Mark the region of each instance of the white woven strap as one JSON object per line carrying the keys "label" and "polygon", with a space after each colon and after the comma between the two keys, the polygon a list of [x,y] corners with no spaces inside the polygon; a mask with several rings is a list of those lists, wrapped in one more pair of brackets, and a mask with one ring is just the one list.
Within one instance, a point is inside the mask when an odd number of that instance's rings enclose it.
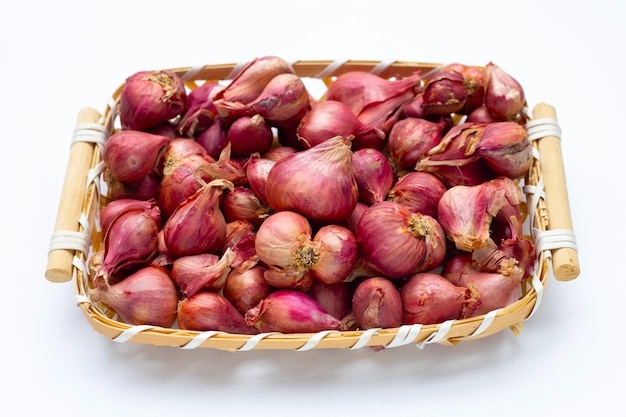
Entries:
{"label": "white woven strap", "polygon": [[561,248],[572,248],[577,250],[577,245],[575,233],[571,230],[565,229],[557,229],[542,231],[537,229],[533,229],[533,235],[535,242],[535,247],[538,252],[548,251]]}
{"label": "white woven strap", "polygon": [[337,69],[344,65],[348,60],[349,59],[340,59],[334,61],[330,64],[328,65],[317,74],[313,77],[315,78],[324,79],[322,78],[327,78],[331,76],[335,73]]}
{"label": "white woven strap", "polygon": [[220,331],[205,331],[200,333],[191,340],[186,344],[180,347],[183,349],[194,349],[198,347],[205,341],[209,339],[214,336],[222,334],[227,334]]}
{"label": "white woven strap", "polygon": [[424,340],[416,344],[417,348],[423,349],[426,344],[437,343],[444,339],[448,333],[452,326],[456,320],[448,320],[440,324],[439,330],[429,336]]}
{"label": "white woven strap", "polygon": [[88,220],[83,212],[79,220],[79,225],[83,227],[83,232],[64,230],[55,231],[52,235],[49,247],[49,253],[53,251],[61,249],[72,250],[76,250],[81,252],[86,256],[91,245]]}
{"label": "white woven strap", "polygon": [[526,123],[526,129],[528,133],[528,139],[532,141],[543,138],[543,137],[552,136],[556,137],[560,139],[561,137],[561,130],[558,123],[555,119],[549,118],[541,118],[532,120]]}
{"label": "white woven strap", "polygon": [[98,123],[83,123],[78,125],[74,128],[71,144],[78,142],[83,142],[94,143],[101,147],[103,147],[107,139],[107,135],[106,128],[102,125]]}

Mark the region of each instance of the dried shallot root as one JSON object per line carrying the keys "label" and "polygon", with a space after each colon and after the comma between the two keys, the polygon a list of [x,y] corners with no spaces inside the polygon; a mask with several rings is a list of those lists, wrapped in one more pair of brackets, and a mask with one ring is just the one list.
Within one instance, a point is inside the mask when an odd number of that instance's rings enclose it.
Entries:
{"label": "dried shallot root", "polygon": [[108,191],[99,217],[102,245],[89,257],[90,299],[115,311],[119,320],[132,324],[148,324],[194,331],[217,331],[249,335],[261,332],[306,333],[397,327],[407,324],[433,324],[479,316],[518,301],[525,281],[534,273],[536,255],[533,242],[524,233],[525,207],[520,186],[532,162],[532,148],[524,125],[527,118],[524,92],[519,81],[491,62],[484,67],[452,63],[424,74],[384,77],[361,71],[344,71],[330,83],[325,95],[316,100],[288,62],[273,55],[248,61],[231,80],[183,83],[177,74],[167,71],[142,71],[128,78],[119,102],[120,129],[112,133],[103,149],[103,179]]}

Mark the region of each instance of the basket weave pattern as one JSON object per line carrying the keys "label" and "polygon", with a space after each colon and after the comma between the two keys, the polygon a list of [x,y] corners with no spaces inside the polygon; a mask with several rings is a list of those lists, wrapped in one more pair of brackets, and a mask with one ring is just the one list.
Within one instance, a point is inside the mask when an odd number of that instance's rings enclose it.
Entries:
{"label": "basket weave pattern", "polygon": [[[255,349],[277,349],[304,350],[324,348],[340,348],[357,349],[370,346],[396,347],[411,344],[421,348],[430,343],[451,344],[490,336],[507,328],[518,334],[526,321],[533,315],[539,306],[550,272],[551,250],[562,244],[564,238],[543,239],[550,228],[542,179],[541,160],[536,140],[548,134],[554,134],[559,129],[555,121],[546,120],[545,124],[531,119],[528,129],[530,138],[533,142],[534,160],[528,173],[519,183],[525,198],[525,230],[536,245],[537,257],[534,274],[522,282],[520,300],[510,305],[481,316],[430,325],[406,325],[398,328],[376,329],[357,331],[328,331],[312,334],[296,334],[264,333],[251,336],[212,331],[203,332],[151,326],[131,326],[116,320],[115,312],[103,305],[94,303],[88,298],[89,279],[88,256],[103,244],[99,226],[99,212],[104,203],[101,178],[104,166],[101,157],[102,144],[117,128],[117,108],[122,86],[113,93],[98,123],[78,123],[73,141],[88,141],[96,144],[87,178],[76,179],[85,182],[86,195],[79,224],[79,231],[73,238],[83,241],[70,246],[76,253],[73,260],[72,275],[78,307],[95,330],[114,341],[178,347],[183,349],[210,348],[232,351],[243,351]],[[369,71],[386,78],[409,75],[417,71],[423,74],[438,68],[438,64],[410,62],[350,61],[299,61],[291,63],[295,71],[304,80],[314,81],[328,88],[334,77],[348,71]],[[242,67],[238,63],[173,69],[191,90],[206,81],[227,81],[232,79]],[[570,238],[570,246],[575,248],[575,241]]]}

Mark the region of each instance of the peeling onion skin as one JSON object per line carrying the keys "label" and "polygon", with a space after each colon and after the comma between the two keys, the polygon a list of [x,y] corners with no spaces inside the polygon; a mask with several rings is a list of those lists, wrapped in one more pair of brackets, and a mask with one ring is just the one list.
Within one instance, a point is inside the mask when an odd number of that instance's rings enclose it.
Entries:
{"label": "peeling onion skin", "polygon": [[354,292],[352,299],[352,310],[357,321],[360,327],[364,329],[377,328],[392,328],[399,327],[402,323],[402,302],[398,288],[390,280],[383,277],[370,277],[359,283]]}
{"label": "peeling onion skin", "polygon": [[89,290],[90,299],[94,302],[103,302],[112,308],[120,317],[123,322],[133,325],[149,325],[165,327],[170,327],[175,323],[178,300],[178,291],[170,276],[168,268],[153,266],[147,266],[138,270],[117,283],[110,285],[104,282],[96,283],[95,287]]}
{"label": "peeling onion skin", "polygon": [[216,292],[206,291],[202,291],[189,298],[183,298],[178,305],[177,318],[179,327],[184,330],[209,331],[220,331],[235,334],[244,334],[248,335],[257,334],[258,332],[254,327],[247,325],[243,315],[222,295]]}
{"label": "peeling onion skin", "polygon": [[430,173],[414,171],[406,174],[398,179],[388,194],[387,200],[400,204],[412,212],[431,216],[436,218],[438,211],[438,204],[442,196],[447,190],[445,184],[434,175]]}
{"label": "peeling onion skin", "polygon": [[326,223],[339,223],[347,219],[354,209],[358,201],[358,187],[350,166],[351,154],[349,139],[337,136],[309,149],[288,156],[277,162],[271,169],[268,175],[265,192],[268,204],[275,211],[291,210],[300,213],[313,222]]}
{"label": "peeling onion skin", "polygon": [[123,130],[146,130],[182,114],[187,109],[187,95],[184,84],[179,76],[168,70],[161,70],[157,71],[140,71],[127,78],[120,94],[119,113]]}
{"label": "peeling onion skin", "polygon": [[253,326],[262,332],[303,333],[314,333],[326,330],[345,330],[345,324],[327,312],[310,296],[301,291],[293,290],[279,290],[270,294],[256,306],[246,312],[245,319],[247,324]]}

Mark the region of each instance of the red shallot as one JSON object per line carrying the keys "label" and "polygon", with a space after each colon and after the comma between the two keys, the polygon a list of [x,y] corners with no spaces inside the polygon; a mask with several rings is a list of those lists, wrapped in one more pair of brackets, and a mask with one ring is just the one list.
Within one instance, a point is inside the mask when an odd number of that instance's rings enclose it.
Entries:
{"label": "red shallot", "polygon": [[275,211],[291,210],[306,216],[310,221],[323,223],[342,222],[352,213],[358,200],[358,187],[351,169],[351,152],[349,139],[337,136],[306,150],[298,152],[288,156],[277,162],[271,169],[268,175],[265,191],[268,205]]}
{"label": "red shallot", "polygon": [[139,181],[149,173],[156,170],[159,155],[170,141],[167,137],[140,131],[130,130],[122,130],[110,136],[104,146],[102,156],[103,161],[112,176],[118,181],[129,182]]}
{"label": "red shallot", "polygon": [[144,130],[181,115],[187,108],[187,95],[183,81],[177,74],[169,70],[159,70],[157,71],[140,71],[127,78],[120,94],[119,111],[122,128],[126,130]]}
{"label": "red shallot", "polygon": [[393,169],[388,159],[381,151],[371,148],[363,148],[353,152],[351,159],[351,168],[357,184],[358,190],[359,200],[370,205],[380,202],[386,199],[388,193],[391,189],[395,179]]}
{"label": "red shallot", "polygon": [[201,290],[220,291],[224,286],[227,277],[231,269],[231,264],[236,254],[232,250],[227,249],[221,258],[214,254],[208,253],[204,253],[179,257],[174,260],[171,267],[171,271],[172,279],[180,289],[183,295],[187,297],[191,297]]}
{"label": "red shallot", "polygon": [[208,331],[220,331],[235,334],[244,334],[249,335],[259,333],[255,328],[246,324],[243,314],[238,311],[224,296],[216,292],[206,291],[196,293],[193,297],[181,299],[178,305],[177,316],[179,328],[185,330]]}
{"label": "red shallot", "polygon": [[280,290],[270,294],[257,305],[245,313],[246,324],[253,326],[262,332],[303,333],[314,333],[326,330],[345,330],[345,324],[341,321],[327,312],[310,296],[300,291],[292,290]]}
{"label": "red shallot", "polygon": [[372,277],[366,279],[359,283],[354,292],[352,300],[352,310],[357,321],[360,327],[364,329],[377,328],[390,328],[399,327],[402,323],[403,308],[399,290],[392,281],[383,277]]}
{"label": "red shallot", "polygon": [[112,308],[118,315],[123,322],[132,325],[148,325],[166,327],[170,327],[175,323],[178,300],[178,292],[167,268],[155,266],[146,266],[139,269],[115,284],[99,281],[88,291],[90,299],[96,303],[101,302]]}

